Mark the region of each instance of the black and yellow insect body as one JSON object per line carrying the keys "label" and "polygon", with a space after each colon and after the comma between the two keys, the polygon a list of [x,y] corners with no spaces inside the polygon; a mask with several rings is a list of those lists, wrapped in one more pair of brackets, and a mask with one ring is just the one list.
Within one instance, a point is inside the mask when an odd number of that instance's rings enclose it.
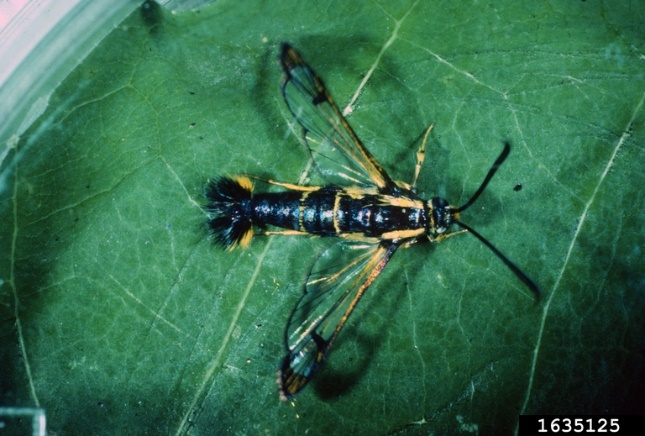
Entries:
{"label": "black and yellow insect body", "polygon": [[469,207],[481,194],[511,150],[507,143],[479,188],[465,205],[455,208],[442,198],[436,197],[428,201],[420,198],[414,188],[422,164],[426,142],[432,126],[428,128],[419,151],[413,181],[409,184],[393,180],[363,145],[345,119],[320,79],[291,46],[283,43],[280,61],[286,77],[282,90],[289,109],[303,130],[305,140],[322,175],[330,183],[325,186],[306,186],[270,181],[265,181],[283,188],[282,192],[255,193],[252,179],[246,176],[224,177],[210,181],[206,190],[209,224],[216,242],[227,249],[247,246],[251,241],[255,227],[262,229],[263,234],[304,235],[341,238],[316,260],[305,285],[304,293],[292,313],[286,328],[286,342],[287,354],[281,365],[278,382],[282,399],[289,398],[303,388],[319,369],[331,345],[364,293],[382,271],[398,248],[408,246],[422,239],[436,242],[455,234],[448,231],[454,223],[473,234],[487,246],[539,297],[538,287],[489,242],[459,219],[459,213]]}
{"label": "black and yellow insect body", "polygon": [[263,227],[267,225],[292,230],[289,234],[304,234],[320,236],[333,236],[356,240],[391,240],[443,233],[451,225],[452,211],[441,198],[435,198],[429,203],[419,198],[412,191],[399,189],[394,195],[385,195],[365,189],[347,189],[336,187],[317,187],[306,191],[298,190],[274,193],[253,194],[250,188],[251,181],[244,177],[232,178],[221,178],[210,183],[206,195],[209,201],[208,211],[214,215],[210,222],[216,241],[226,248],[248,245],[253,231],[252,224]]}

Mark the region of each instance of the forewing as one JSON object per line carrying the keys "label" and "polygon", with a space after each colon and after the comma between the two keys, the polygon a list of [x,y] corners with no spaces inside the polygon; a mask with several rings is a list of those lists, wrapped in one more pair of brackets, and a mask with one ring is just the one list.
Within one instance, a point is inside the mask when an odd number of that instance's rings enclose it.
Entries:
{"label": "forewing", "polygon": [[281,64],[286,76],[282,90],[287,106],[304,131],[304,136],[315,162],[325,179],[331,183],[341,185],[374,185],[383,190],[395,187],[394,183],[375,158],[369,153],[345,119],[325,87],[324,83],[304,61],[298,52],[287,44],[282,44]]}
{"label": "forewing", "polygon": [[305,286],[305,292],[297,304],[289,320],[286,331],[287,356],[283,360],[279,376],[280,391],[283,398],[288,398],[303,388],[319,369],[329,348],[365,291],[382,271],[400,244],[390,241],[378,243],[362,243],[341,241],[324,252],[316,262]]}

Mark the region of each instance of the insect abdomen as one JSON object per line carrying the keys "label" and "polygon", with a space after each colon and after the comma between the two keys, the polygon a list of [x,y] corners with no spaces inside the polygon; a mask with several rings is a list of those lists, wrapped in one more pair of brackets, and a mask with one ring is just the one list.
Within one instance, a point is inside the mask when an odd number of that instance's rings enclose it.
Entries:
{"label": "insect abdomen", "polygon": [[424,229],[426,224],[426,216],[424,207],[403,207],[386,203],[382,196],[369,194],[360,196],[355,193],[351,195],[339,188],[328,187],[310,192],[301,192],[291,191],[280,193],[256,194],[252,200],[253,220],[258,225],[267,224],[320,236],[343,236],[349,234],[359,234],[369,237],[377,237],[392,232]]}
{"label": "insect abdomen", "polygon": [[258,225],[266,224],[321,236],[333,236],[338,233],[334,225],[334,204],[339,188],[323,188],[318,190],[309,192],[291,191],[276,193],[257,194],[253,200],[253,219]]}
{"label": "insect abdomen", "polygon": [[282,228],[295,230],[299,229],[298,225],[300,204],[303,193],[295,191],[288,191],[276,193],[261,193],[254,196],[251,210],[253,222],[259,226],[270,225]]}
{"label": "insect abdomen", "polygon": [[[283,192],[253,194],[253,185],[247,177],[236,178],[221,178],[210,182],[207,188],[206,196],[209,202],[206,208],[210,215],[209,224],[216,242],[228,249],[249,244],[253,234],[253,224],[262,227],[268,225],[320,236],[347,236],[353,234],[369,237],[379,237],[395,234],[391,238],[404,232],[415,232],[419,234],[425,229],[427,219],[423,203],[416,207],[392,204],[392,200],[376,194],[368,194],[362,195],[356,191],[350,193],[338,187],[326,187],[311,191],[301,191],[291,190]],[[410,204],[417,200],[396,198]]]}

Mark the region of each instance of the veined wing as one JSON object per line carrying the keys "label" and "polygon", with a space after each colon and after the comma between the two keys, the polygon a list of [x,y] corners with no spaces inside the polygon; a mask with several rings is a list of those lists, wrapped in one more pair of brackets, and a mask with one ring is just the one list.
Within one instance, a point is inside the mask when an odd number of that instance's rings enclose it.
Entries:
{"label": "veined wing", "polygon": [[282,43],[281,64],[286,76],[282,90],[285,101],[294,117],[303,128],[305,138],[314,159],[322,174],[329,182],[340,185],[375,185],[382,190],[395,189],[395,184],[379,163],[364,146],[344,117],[326,89],[324,83],[304,61],[298,52],[288,44]]}
{"label": "veined wing", "polygon": [[400,242],[385,241],[378,243],[353,243],[341,241],[324,252],[316,262],[305,286],[305,291],[291,315],[286,332],[287,355],[284,359],[279,374],[279,382],[281,397],[287,399],[303,388],[320,368],[329,348],[364,293],[379,275],[399,246]]}

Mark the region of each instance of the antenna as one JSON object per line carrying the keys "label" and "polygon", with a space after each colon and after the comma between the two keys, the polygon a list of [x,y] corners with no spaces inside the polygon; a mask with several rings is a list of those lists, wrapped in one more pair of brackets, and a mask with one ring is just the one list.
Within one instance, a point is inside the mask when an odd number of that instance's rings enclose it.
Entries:
{"label": "antenna", "polygon": [[472,197],[462,206],[453,210],[453,212],[458,213],[465,210],[469,207],[475,202],[485,189],[490,181],[497,171],[501,165],[506,159],[510,152],[510,144],[507,142],[505,142],[503,151],[500,155],[496,160],[482,183],[478,189]]}
{"label": "antenna", "polygon": [[540,291],[536,284],[522,271],[502,253],[491,243],[484,237],[469,226],[458,220],[454,220],[454,222],[471,233],[477,238],[495,254],[531,291],[535,295],[536,301],[540,301]]}
{"label": "antenna", "polygon": [[[472,228],[459,220],[455,219],[452,221],[473,235],[478,239],[494,253],[532,292],[535,296],[538,302],[540,299],[540,291],[536,284],[531,279],[484,237]],[[452,209],[454,215],[470,207],[478,198],[482,193],[503,162],[506,160],[510,152],[510,144],[505,141],[503,151],[496,160],[482,183],[473,196],[462,206],[458,208]]]}

